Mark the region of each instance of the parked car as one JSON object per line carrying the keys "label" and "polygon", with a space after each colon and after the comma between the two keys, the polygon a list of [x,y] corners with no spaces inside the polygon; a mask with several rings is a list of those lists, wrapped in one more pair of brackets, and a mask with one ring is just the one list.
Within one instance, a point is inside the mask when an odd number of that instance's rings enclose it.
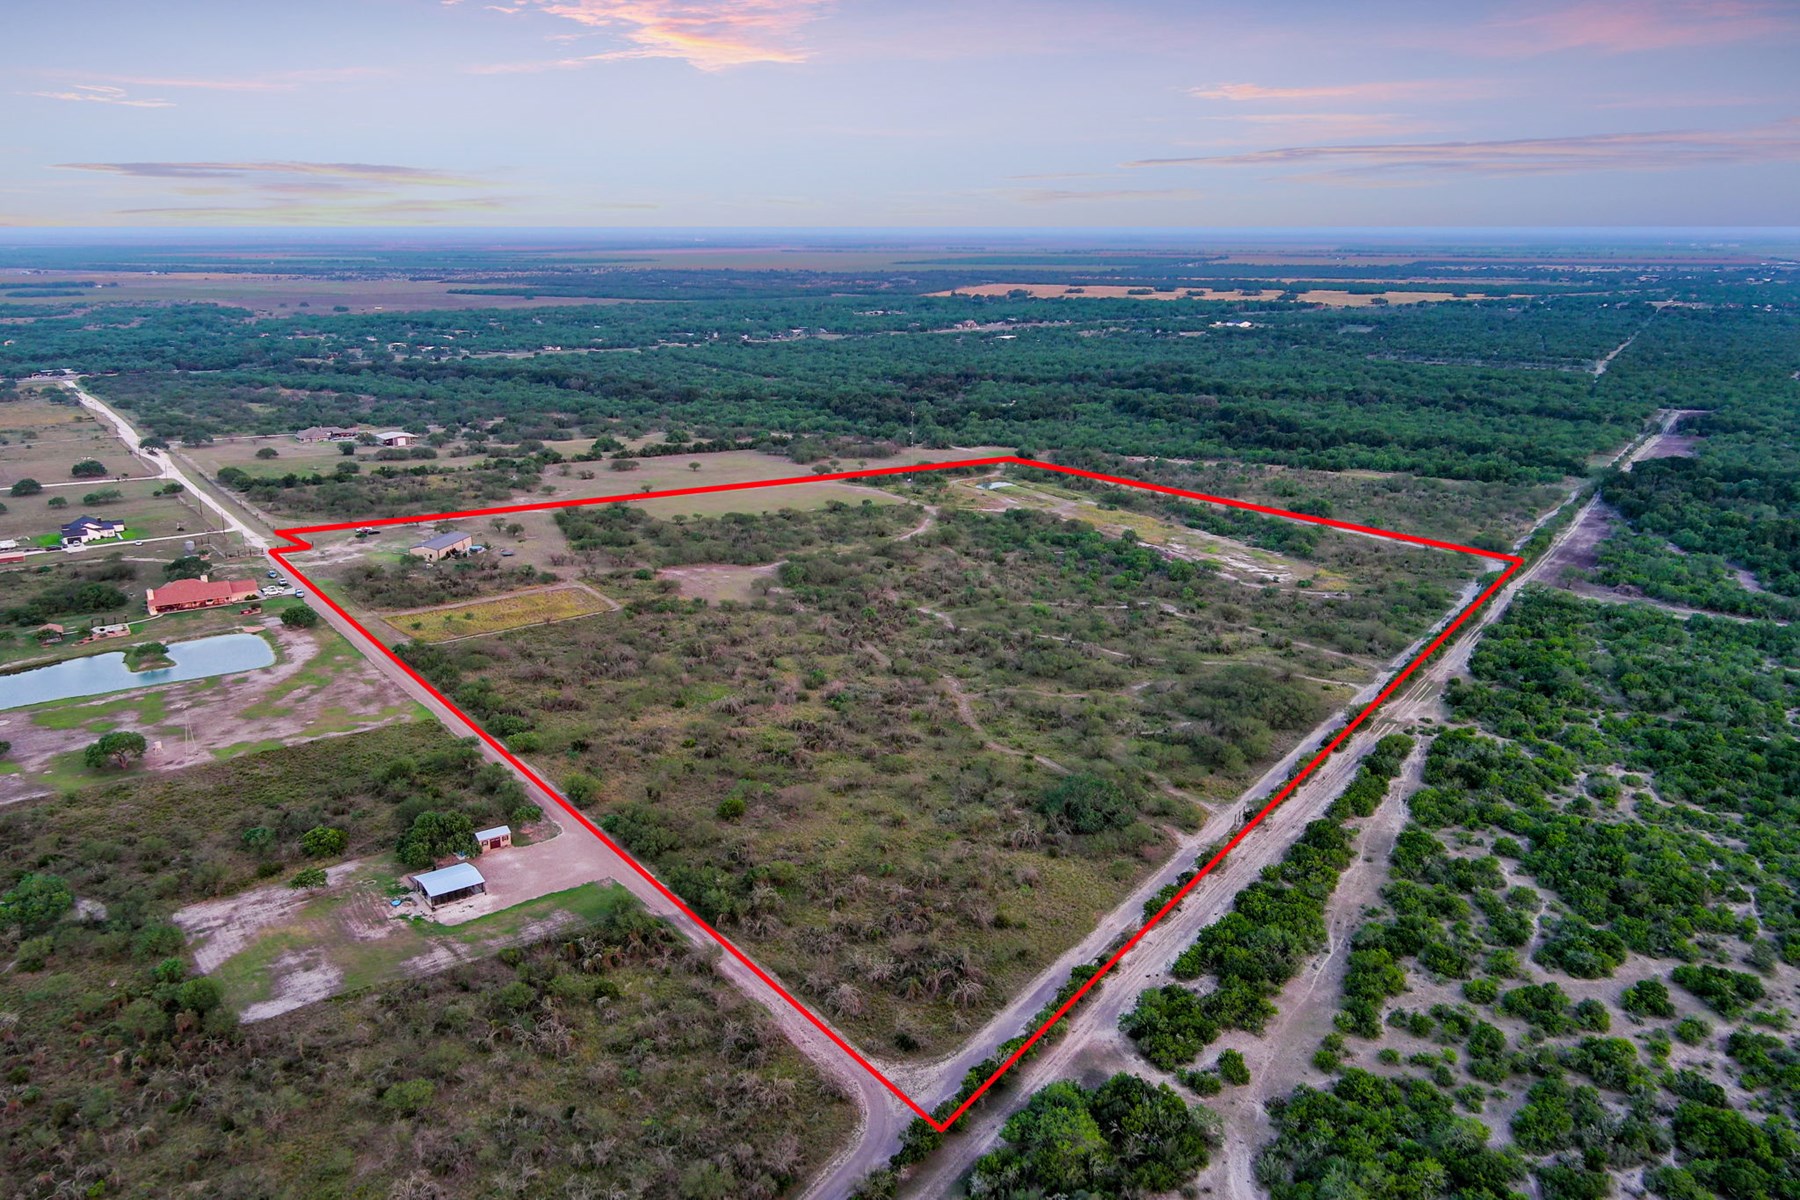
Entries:
{"label": "parked car", "polygon": [[266,577],[272,579],[277,578],[279,573],[275,570],[270,570],[266,572]]}

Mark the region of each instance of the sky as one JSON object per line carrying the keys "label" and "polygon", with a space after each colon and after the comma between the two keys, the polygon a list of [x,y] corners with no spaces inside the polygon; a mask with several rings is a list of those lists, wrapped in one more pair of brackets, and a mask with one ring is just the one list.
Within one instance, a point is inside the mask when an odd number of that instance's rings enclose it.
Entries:
{"label": "sky", "polygon": [[4,0],[9,69],[0,78],[0,226],[1157,227],[1800,225],[1800,0],[1237,0],[138,0]]}

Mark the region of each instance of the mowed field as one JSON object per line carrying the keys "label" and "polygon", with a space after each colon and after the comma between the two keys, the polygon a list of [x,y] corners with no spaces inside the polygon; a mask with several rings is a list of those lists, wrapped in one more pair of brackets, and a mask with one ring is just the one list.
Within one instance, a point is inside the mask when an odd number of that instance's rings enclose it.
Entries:
{"label": "mowed field", "polygon": [[[60,541],[59,526],[81,515],[126,523],[124,539],[92,542],[83,553],[91,554],[136,540],[189,534],[202,527],[203,522],[179,495],[153,495],[163,484],[158,480],[89,480],[77,488],[48,490],[37,496],[4,499],[8,510],[0,516],[0,538],[36,541],[52,547]],[[85,503],[82,497],[113,491],[120,493],[119,499],[100,504]],[[67,508],[51,508],[47,502],[57,495],[67,500]],[[174,558],[178,552],[170,550],[163,557]]]}
{"label": "mowed field", "polygon": [[582,584],[561,584],[490,598],[437,607],[387,614],[385,620],[401,634],[421,641],[436,642],[505,631],[527,625],[541,624],[617,610],[618,604]]}
{"label": "mowed field", "polygon": [[[275,477],[293,471],[330,473],[345,457],[335,442],[312,443],[296,441],[292,436],[282,435],[223,439],[211,444],[181,448],[181,454],[199,467],[210,477],[226,466],[236,467],[254,475]],[[373,465],[374,447],[359,447],[366,466]],[[266,448],[275,449],[277,457],[271,459],[257,458],[256,452]]]}
{"label": "mowed field", "polygon": [[80,491],[91,490],[105,479],[74,479],[69,472],[75,463],[89,457],[101,462],[108,470],[107,479],[153,477],[154,471],[84,409],[74,404],[51,403],[27,392],[27,397],[0,403],[0,495],[22,478],[35,479],[47,489],[45,497],[77,491],[69,501],[76,504]]}

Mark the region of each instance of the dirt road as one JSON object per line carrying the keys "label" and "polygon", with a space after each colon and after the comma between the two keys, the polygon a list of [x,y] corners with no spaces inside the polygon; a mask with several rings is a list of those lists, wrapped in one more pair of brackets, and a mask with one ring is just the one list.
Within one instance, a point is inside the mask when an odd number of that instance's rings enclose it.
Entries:
{"label": "dirt road", "polygon": [[[383,648],[327,600],[312,607],[380,673],[432,714],[454,737],[475,738],[484,756],[517,776],[532,802],[552,812],[570,812],[571,818],[561,818],[572,845],[586,844],[590,878],[616,880],[630,890],[647,908],[704,948],[718,945],[714,938],[660,889],[641,868],[617,852],[562,805],[534,772],[523,770],[486,740],[486,735],[464,719],[422,683],[388,657]],[[728,953],[718,958],[718,971],[743,992],[764,1007],[783,1032],[826,1075],[838,1081],[862,1112],[856,1145],[864,1137],[896,1138],[902,1123],[890,1092],[868,1072],[862,1069],[772,986],[766,972]],[[272,567],[290,572],[317,596],[317,589],[297,568],[267,552],[280,538],[250,515],[235,511],[189,478],[165,456],[144,456],[159,467],[164,477],[181,483],[229,526],[266,554]],[[140,437],[127,420],[73,381],[62,380],[82,404],[102,416],[135,451]]]}

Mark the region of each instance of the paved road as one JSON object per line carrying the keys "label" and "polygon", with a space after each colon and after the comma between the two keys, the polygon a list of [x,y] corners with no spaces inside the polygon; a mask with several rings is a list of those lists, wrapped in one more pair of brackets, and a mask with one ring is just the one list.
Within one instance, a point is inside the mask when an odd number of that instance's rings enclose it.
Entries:
{"label": "paved road", "polygon": [[58,381],[73,394],[82,405],[95,413],[140,458],[157,469],[157,477],[179,483],[206,509],[215,514],[226,527],[240,534],[248,544],[265,552],[273,542],[267,532],[260,532],[227,508],[179,468],[168,454],[139,449],[143,438],[125,417],[86,390],[77,378]]}

